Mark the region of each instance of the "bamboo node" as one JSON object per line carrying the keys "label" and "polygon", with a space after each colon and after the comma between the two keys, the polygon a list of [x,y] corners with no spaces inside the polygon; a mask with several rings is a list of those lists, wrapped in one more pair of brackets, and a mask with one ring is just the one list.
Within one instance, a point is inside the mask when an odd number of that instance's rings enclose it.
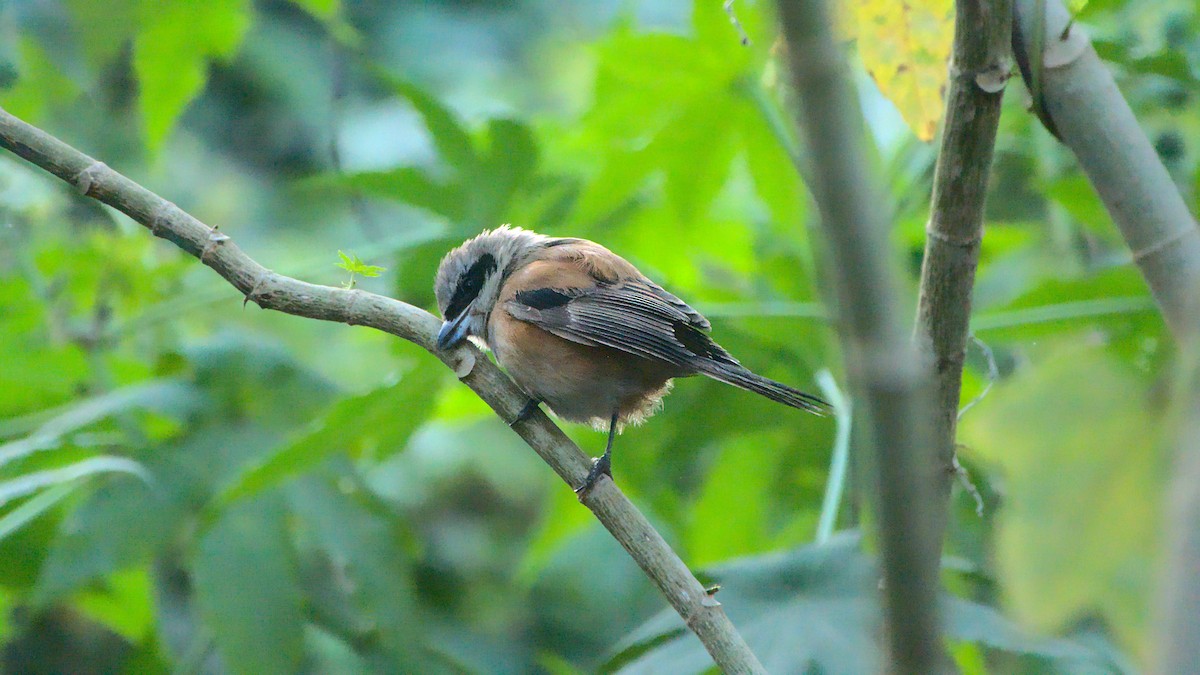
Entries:
{"label": "bamboo node", "polygon": [[1197,229],[1195,225],[1187,226],[1168,236],[1154,243],[1133,252],[1132,258],[1134,262],[1138,262],[1145,258],[1152,256],[1163,251],[1172,245],[1188,236],[1200,233]]}

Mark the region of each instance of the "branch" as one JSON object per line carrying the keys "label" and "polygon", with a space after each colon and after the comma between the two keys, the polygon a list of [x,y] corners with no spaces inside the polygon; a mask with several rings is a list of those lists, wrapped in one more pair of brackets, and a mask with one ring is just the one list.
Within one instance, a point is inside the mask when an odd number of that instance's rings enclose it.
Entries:
{"label": "branch", "polygon": [[1104,64],[1100,60],[1084,31],[1074,22],[1061,0],[1016,0],[1012,47],[1040,117],[1050,131],[1072,150],[1120,230],[1173,335],[1183,342],[1197,335],[1196,297],[1200,290],[1200,229]]}
{"label": "branch", "polygon": [[1193,671],[1200,660],[1200,583],[1197,579],[1197,572],[1200,568],[1200,369],[1197,362],[1197,353],[1193,350],[1180,390],[1183,405],[1179,406],[1180,419],[1177,454],[1172,473],[1166,516],[1168,531],[1164,570],[1160,585],[1157,612],[1158,633],[1153,672],[1163,675]]}
{"label": "branch", "polygon": [[[133,181],[57,139],[0,109],[0,146],[62,179],[85,195],[121,211],[159,237],[167,239],[217,272],[251,301],[262,307],[302,317],[371,327],[415,343],[443,361],[505,421],[515,420],[529,398],[493,362],[469,344],[444,352],[435,349],[435,337],[441,321],[421,309],[393,299],[361,291],[314,285],[269,271],[240,250],[227,235],[207,225]],[[729,673],[766,673],[721,608],[643,515],[610,480],[602,480],[582,501],[651,579],[700,640],[721,669]],[[569,486],[581,485],[591,466],[589,458],[540,410],[526,420],[513,422],[512,427]]]}
{"label": "branch", "polygon": [[1167,557],[1159,604],[1158,673],[1190,672],[1200,660],[1200,524],[1200,388],[1196,381],[1196,363],[1200,334],[1200,229],[1107,69],[1100,60],[1083,30],[1075,24],[1060,0],[1016,0],[1013,48],[1040,119],[1075,155],[1122,234],[1172,333],[1180,344],[1183,360],[1192,366],[1184,391],[1191,389],[1181,407],[1184,413],[1168,514]]}
{"label": "branch", "polygon": [[810,182],[833,258],[841,337],[852,388],[864,411],[861,442],[873,447],[877,470],[886,628],[890,671],[898,673],[937,673],[948,669],[938,632],[937,597],[939,586],[939,541],[934,532],[934,479],[940,472],[929,458],[927,377],[898,310],[900,298],[893,261],[889,259],[888,228],[873,184],[864,168],[868,165],[862,144],[861,117],[850,89],[847,69],[831,28],[826,3],[819,0],[778,0],[792,80],[800,103],[799,116],[815,168]]}
{"label": "branch", "polygon": [[1009,0],[957,0],[954,42],[943,132],[935,174],[931,209],[921,275],[916,332],[917,341],[933,366],[936,391],[932,435],[936,466],[945,469],[938,486],[941,498],[936,530],[939,541],[944,531],[947,512],[945,504],[954,477],[956,429],[974,283],[983,233],[984,209],[1004,87],[1010,73],[1011,9]]}

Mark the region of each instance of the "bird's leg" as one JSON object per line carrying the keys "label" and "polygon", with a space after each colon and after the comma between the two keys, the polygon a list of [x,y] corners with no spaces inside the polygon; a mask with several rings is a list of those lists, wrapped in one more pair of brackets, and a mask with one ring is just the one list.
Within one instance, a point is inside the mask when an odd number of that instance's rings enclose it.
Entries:
{"label": "bird's leg", "polygon": [[539,407],[542,402],[539,398],[530,398],[512,421],[509,422],[509,426],[511,427],[521,422],[528,420]]}
{"label": "bird's leg", "polygon": [[594,460],[592,467],[582,485],[574,490],[581,499],[589,493],[601,475],[607,475],[611,480],[611,453],[617,426],[618,415],[615,411],[611,417],[606,448],[603,454]]}

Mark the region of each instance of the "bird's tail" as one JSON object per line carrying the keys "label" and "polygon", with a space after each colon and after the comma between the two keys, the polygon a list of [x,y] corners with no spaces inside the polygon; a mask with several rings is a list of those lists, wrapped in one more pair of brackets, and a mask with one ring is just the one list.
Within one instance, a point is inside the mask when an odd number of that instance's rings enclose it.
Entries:
{"label": "bird's tail", "polygon": [[758,375],[740,366],[709,361],[700,366],[704,374],[717,380],[763,396],[777,402],[823,416],[831,414],[833,409],[829,403],[818,397],[800,391],[781,383]]}

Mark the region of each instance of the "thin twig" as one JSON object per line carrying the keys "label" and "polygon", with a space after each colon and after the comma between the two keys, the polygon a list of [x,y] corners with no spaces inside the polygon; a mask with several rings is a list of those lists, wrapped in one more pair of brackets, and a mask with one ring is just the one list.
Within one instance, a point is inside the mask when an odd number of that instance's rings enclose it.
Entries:
{"label": "thin twig", "polygon": [[[315,285],[271,272],[243,252],[226,234],[220,233],[133,181],[57,139],[0,109],[0,146],[68,182],[85,195],[117,209],[212,268],[251,301],[261,307],[309,318],[371,327],[416,343],[444,362],[505,421],[514,420],[528,399],[504,372],[469,344],[446,352],[436,350],[435,337],[441,322],[426,311],[393,299],[361,291]],[[721,670],[731,673],[765,673],[720,606],[706,595],[705,590],[646,518],[610,480],[601,480],[582,501],[652,580],[701,641]],[[569,486],[581,484],[591,467],[591,460],[540,410],[511,426]]]}
{"label": "thin twig", "polygon": [[740,43],[744,46],[749,46],[751,43],[750,39],[736,15],[736,12],[733,6],[735,0],[725,0],[723,4],[725,10],[732,24],[740,36]]}
{"label": "thin twig", "polygon": [[986,386],[973,399],[959,409],[957,413],[957,419],[961,420],[967,411],[976,405],[988,395],[999,378],[999,371],[994,353],[989,346],[973,334],[969,334],[969,339],[971,343],[976,345],[984,356],[988,369]]}
{"label": "thin twig", "polygon": [[985,504],[981,493],[973,481],[968,470],[961,464],[956,453],[953,457],[952,462],[952,468],[961,485],[966,492],[971,495],[975,503],[975,512],[978,517],[982,518],[984,514]]}

